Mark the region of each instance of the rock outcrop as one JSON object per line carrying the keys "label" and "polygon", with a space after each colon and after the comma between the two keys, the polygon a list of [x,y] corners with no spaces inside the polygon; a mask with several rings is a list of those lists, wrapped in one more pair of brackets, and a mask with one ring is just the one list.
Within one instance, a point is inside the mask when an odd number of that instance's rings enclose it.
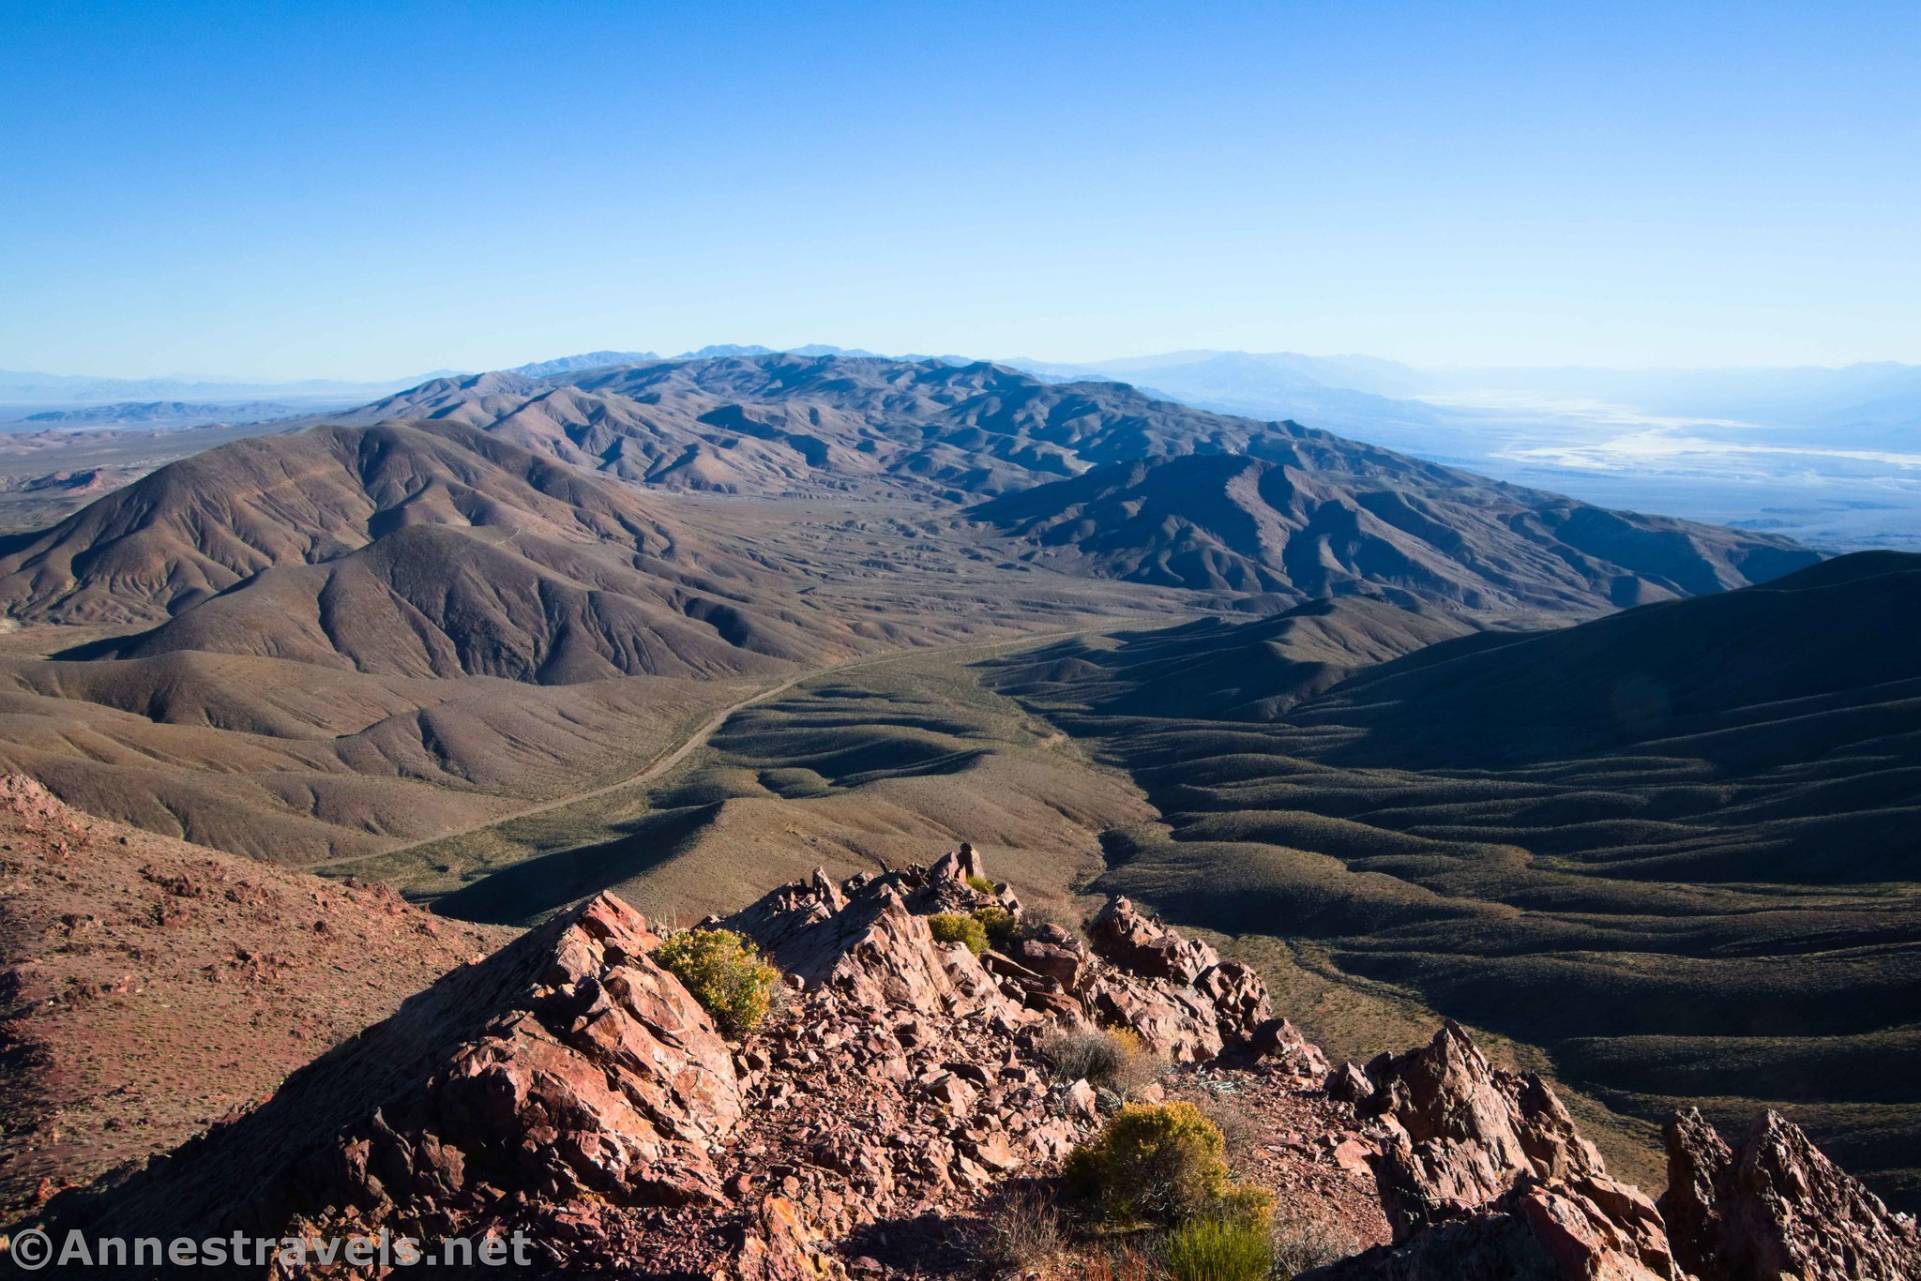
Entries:
{"label": "rock outcrop", "polygon": [[[1130,1087],[1140,1101],[1177,1097],[1238,1116],[1242,1168],[1300,1212],[1322,1215],[1358,1253],[1310,1275],[1320,1281],[1687,1281],[1676,1252],[1706,1281],[1914,1277],[1914,1232],[1772,1115],[1735,1152],[1694,1116],[1673,1127],[1675,1253],[1660,1208],[1613,1178],[1541,1080],[1494,1067],[1452,1022],[1425,1047],[1337,1070],[1272,1006],[1260,977],[1118,900],[1100,914],[1087,942],[1062,926],[1030,921],[1006,886],[991,886],[967,846],[933,864],[834,881],[822,874],[780,888],[716,926],[743,932],[784,972],[785,999],[756,1031],[729,1043],[685,986],[652,958],[660,941],[620,899],[602,895],[431,986],[390,1018],[294,1074],[269,1101],[110,1189],[55,1199],[50,1220],[105,1235],[406,1236],[424,1240],[524,1233],[536,1251],[533,1274],[802,1281],[983,1275],[969,1223],[1017,1180],[1048,1179],[1120,1102],[1112,1090],[1050,1071],[1041,1048],[1057,1030],[1099,1024],[1131,1028],[1178,1070]],[[937,941],[927,917],[993,907],[1000,951]]]}
{"label": "rock outcrop", "polygon": [[1392,1245],[1376,1247],[1335,1264],[1301,1274],[1298,1281],[1687,1281],[1670,1256],[1660,1217],[1652,1202],[1635,1189],[1601,1178],[1584,1177],[1521,1188],[1466,1216],[1434,1224]]}
{"label": "rock outcrop", "polygon": [[1325,1088],[1356,1100],[1358,1114],[1370,1118],[1378,1147],[1371,1161],[1394,1241],[1314,1274],[1315,1281],[1423,1281],[1441,1278],[1544,1281],[1681,1281],[1657,1207],[1643,1192],[1608,1178],[1601,1157],[1579,1134],[1561,1102],[1538,1077],[1494,1068],[1459,1026],[1449,1021],[1428,1045],[1398,1056],[1382,1055],[1361,1071],[1348,1064],[1328,1076]]}
{"label": "rock outcrop", "polygon": [[1805,1281],[1908,1281],[1921,1276],[1921,1239],[1912,1220],[1896,1216],[1876,1196],[1821,1153],[1797,1126],[1771,1110],[1760,1116],[1737,1147],[1731,1148],[1697,1110],[1673,1116],[1665,1129],[1670,1185],[1660,1204],[1677,1258],[1704,1281],[1745,1281],[1789,1275]]}
{"label": "rock outcrop", "polygon": [[1525,1183],[1605,1175],[1601,1157],[1579,1134],[1559,1099],[1539,1078],[1492,1067],[1460,1027],[1449,1020],[1428,1046],[1398,1056],[1382,1055],[1365,1068],[1375,1089],[1357,1107],[1388,1131],[1383,1152],[1376,1165],[1386,1208],[1398,1240],[1433,1222],[1464,1217]]}
{"label": "rock outcrop", "polygon": [[714,1155],[742,1118],[743,1094],[731,1052],[698,1002],[648,955],[658,942],[639,915],[613,896],[601,896],[429,988],[388,1019],[294,1074],[265,1105],[156,1162],[98,1206],[80,1205],[73,1212],[118,1235],[177,1235],[181,1225],[265,1235],[373,1229],[441,1237],[528,1227],[559,1240],[578,1233],[559,1212],[570,1206],[718,1205],[727,1199]]}
{"label": "rock outcrop", "polygon": [[1201,942],[1186,939],[1142,913],[1125,897],[1111,900],[1090,924],[1089,931],[1100,953],[1138,975],[1192,983],[1207,970],[1220,964],[1215,950]]}

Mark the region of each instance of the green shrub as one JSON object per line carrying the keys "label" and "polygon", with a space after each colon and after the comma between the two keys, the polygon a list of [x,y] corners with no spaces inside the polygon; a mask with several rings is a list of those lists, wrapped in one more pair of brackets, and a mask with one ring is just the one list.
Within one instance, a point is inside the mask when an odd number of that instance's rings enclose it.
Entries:
{"label": "green shrub", "polygon": [[734,931],[722,929],[698,929],[676,932],[665,939],[653,955],[657,963],[675,975],[710,1014],[724,1035],[736,1039],[757,1027],[769,1011],[779,983],[779,972],[762,960],[753,944]]}
{"label": "green shrub", "polygon": [[980,923],[989,941],[996,949],[1004,952],[1010,949],[1015,939],[1016,919],[1007,909],[998,905],[990,905],[977,909],[973,914],[974,919]]}
{"label": "green shrub", "polygon": [[1266,1229],[1272,1211],[1272,1196],[1263,1190],[1230,1182],[1221,1131],[1190,1102],[1178,1101],[1154,1105],[1126,1105],[1108,1121],[1100,1137],[1071,1154],[1064,1173],[1067,1186],[1095,1209],[1100,1220],[1110,1226],[1120,1227],[1143,1223],[1176,1226],[1200,1219],[1213,1218]]}
{"label": "green shrub", "polygon": [[1159,1076],[1163,1065],[1131,1029],[1086,1028],[1051,1032],[1038,1045],[1038,1052],[1053,1070],[1054,1078],[1067,1083],[1082,1078],[1094,1086],[1109,1089],[1125,1098]]}
{"label": "green shrub", "polygon": [[1274,1267],[1274,1254],[1263,1227],[1227,1219],[1200,1219],[1174,1229],[1166,1239],[1164,1258],[1167,1274],[1175,1281],[1266,1281]]}
{"label": "green shrub", "polygon": [[985,876],[980,874],[974,874],[966,877],[966,884],[979,893],[992,896],[996,893],[995,883]]}
{"label": "green shrub", "polygon": [[985,928],[974,916],[956,913],[941,913],[929,917],[929,926],[936,940],[943,943],[961,942],[972,953],[977,956],[986,951],[988,940]]}

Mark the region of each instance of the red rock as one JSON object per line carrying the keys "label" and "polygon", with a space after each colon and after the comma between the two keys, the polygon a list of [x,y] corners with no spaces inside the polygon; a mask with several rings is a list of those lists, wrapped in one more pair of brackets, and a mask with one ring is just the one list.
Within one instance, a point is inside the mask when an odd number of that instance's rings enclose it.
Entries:
{"label": "red rock", "polygon": [[1223,1039],[1231,1042],[1250,1037],[1273,1019],[1268,993],[1264,983],[1251,968],[1239,962],[1225,961],[1210,967],[1195,977],[1194,987],[1214,1005]]}
{"label": "red rock", "polygon": [[1085,947],[1069,933],[1056,927],[1049,926],[1035,936],[1023,940],[1015,946],[1014,958],[1030,969],[1054,980],[1070,991],[1078,987],[1089,963],[1090,958]]}
{"label": "red rock", "polygon": [[1349,1061],[1344,1061],[1340,1066],[1330,1071],[1324,1082],[1324,1089],[1332,1098],[1352,1104],[1359,1104],[1373,1093],[1373,1084],[1360,1067]]}
{"label": "red rock", "polygon": [[657,942],[637,912],[605,894],[513,942],[482,964],[453,972],[382,1023],[288,1079],[269,1102],[127,1182],[110,1211],[116,1225],[154,1229],[188,1222],[217,1229],[280,1230],[294,1220],[324,1225],[345,1214],[360,1228],[383,1224],[480,1230],[515,1205],[588,1199],[608,1205],[668,1205],[725,1200],[712,1152],[740,1120],[742,1101],[731,1054],[698,1002],[648,955]]}
{"label": "red rock", "polygon": [[722,1272],[716,1274],[718,1281],[837,1281],[848,1276],[847,1270],[828,1250],[818,1234],[804,1224],[790,1200],[777,1194],[763,1198],[743,1241]]}
{"label": "red rock", "polygon": [[1285,1018],[1266,1020],[1248,1036],[1248,1048],[1262,1063],[1299,1076],[1325,1078],[1328,1072],[1327,1060],[1321,1050],[1310,1042]]}
{"label": "red rock", "polygon": [[1220,1053],[1223,1045],[1213,1007],[1190,988],[1158,984],[1132,975],[1110,972],[1090,982],[1083,996],[1087,1006],[1099,1023],[1126,1028],[1136,1033],[1148,1048],[1176,1062],[1198,1062],[1212,1059]]}
{"label": "red rock", "polygon": [[1685,1281],[1668,1252],[1658,1213],[1642,1193],[1599,1177],[1528,1185],[1459,1218],[1432,1224],[1391,1245],[1379,1246],[1332,1265],[1297,1274],[1296,1281]]}
{"label": "red rock", "polygon": [[1821,1153],[1799,1128],[1774,1111],[1761,1114],[1737,1148],[1730,1148],[1697,1111],[1672,1117],[1666,1129],[1670,1186],[1661,1200],[1677,1258],[1706,1281],[1740,1281],[1789,1275],[1808,1281],[1910,1281],[1921,1276],[1921,1240],[1912,1221],[1897,1217],[1871,1192]]}
{"label": "red rock", "polygon": [[1664,1224],[1653,1202],[1639,1190],[1596,1175],[1566,1181],[1556,1181],[1528,1188],[1513,1199],[1513,1210],[1525,1220],[1541,1250],[1552,1260],[1560,1276],[1575,1281],[1679,1281],[1683,1273],[1671,1254]]}
{"label": "red rock", "polygon": [[1392,1123],[1376,1167],[1386,1210],[1398,1242],[1429,1222],[1464,1216],[1527,1181],[1605,1175],[1601,1157],[1577,1132],[1563,1105],[1538,1077],[1493,1068],[1458,1025],[1448,1021],[1428,1046],[1397,1056],[1382,1056],[1366,1069],[1375,1088],[1359,1111]]}
{"label": "red rock", "polygon": [[1124,968],[1144,977],[1170,979],[1189,984],[1220,961],[1218,955],[1206,944],[1184,938],[1137,910],[1126,897],[1111,899],[1088,927],[1097,951]]}

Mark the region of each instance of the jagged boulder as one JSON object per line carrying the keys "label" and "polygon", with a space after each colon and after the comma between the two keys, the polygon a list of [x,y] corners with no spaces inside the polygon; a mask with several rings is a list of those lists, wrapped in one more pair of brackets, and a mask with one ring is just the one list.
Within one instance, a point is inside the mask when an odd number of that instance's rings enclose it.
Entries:
{"label": "jagged boulder", "polygon": [[1150,1050],[1177,1063],[1203,1062],[1216,1058],[1224,1048],[1214,1007],[1193,989],[1151,982],[1133,975],[1109,972],[1091,981],[1083,992],[1084,1003],[1096,1022],[1133,1031]]}
{"label": "jagged boulder", "polygon": [[771,1194],[761,1200],[738,1248],[734,1252],[716,1281],[841,1281],[849,1275],[845,1267],[813,1230],[806,1225],[786,1198]]}
{"label": "jagged boulder", "polygon": [[1060,984],[1067,991],[1077,990],[1089,968],[1091,958],[1086,947],[1072,933],[1057,925],[1048,924],[1015,944],[1013,959]]}
{"label": "jagged boulder", "polygon": [[1386,1132],[1375,1171],[1397,1242],[1430,1223],[1466,1216],[1525,1182],[1606,1176],[1600,1156],[1579,1134],[1559,1099],[1537,1076],[1494,1069],[1458,1025],[1449,1020],[1429,1045],[1398,1056],[1382,1055],[1365,1069],[1375,1089],[1358,1107],[1362,1114],[1376,1119]]}
{"label": "jagged boulder", "polygon": [[1323,1088],[1330,1097],[1343,1102],[1358,1105],[1367,1100],[1373,1092],[1373,1083],[1359,1066],[1350,1061],[1345,1061],[1330,1071],[1325,1078]]}
{"label": "jagged boulder", "polygon": [[1268,993],[1264,983],[1251,967],[1236,961],[1225,961],[1211,966],[1196,976],[1192,984],[1215,1008],[1218,1023],[1224,1040],[1231,1043],[1252,1037],[1257,1031],[1274,1022]]}
{"label": "jagged boulder", "polygon": [[1674,1115],[1665,1129],[1670,1184],[1660,1203],[1677,1258],[1705,1281],[1771,1281],[1784,1274],[1806,1281],[1910,1281],[1921,1276],[1921,1240],[1912,1221],[1895,1216],[1874,1194],[1821,1153],[1800,1128],[1773,1110],[1760,1115],[1738,1147],[1731,1148],[1697,1110]]}
{"label": "jagged boulder", "polygon": [[1325,1080],[1329,1074],[1328,1061],[1320,1048],[1307,1040],[1287,1018],[1272,1018],[1261,1023],[1246,1034],[1246,1047],[1256,1063],[1291,1075]]}
{"label": "jagged boulder", "polygon": [[1111,899],[1088,926],[1096,951],[1119,966],[1141,976],[1191,984],[1207,969],[1219,965],[1219,957],[1209,945],[1185,938],[1140,911],[1124,896]]}
{"label": "jagged boulder", "polygon": [[1681,1281],[1684,1275],[1670,1254],[1659,1215],[1652,1202],[1637,1190],[1598,1176],[1526,1185],[1460,1218],[1434,1223],[1393,1244],[1379,1246],[1336,1264],[1299,1274],[1297,1281]]}
{"label": "jagged boulder", "polygon": [[954,881],[899,873],[850,881],[843,888],[818,872],[813,880],[782,887],[722,924],[751,936],[781,969],[811,988],[824,985],[855,1004],[874,1010],[902,1006],[926,1012],[981,1011],[1012,1026],[1033,1016],[1003,994],[993,975],[963,946],[937,943],[921,910],[939,909],[941,893]]}
{"label": "jagged boulder", "polygon": [[114,1230],[138,1233],[181,1225],[278,1234],[292,1223],[324,1228],[339,1222],[465,1232],[539,1217],[541,1208],[581,1202],[612,1206],[715,1205],[726,1199],[713,1154],[742,1118],[743,1099],[731,1052],[700,1005],[675,978],[648,958],[658,941],[637,911],[605,894],[426,989],[391,1017],[293,1075],[265,1105],[153,1164],[99,1207]]}

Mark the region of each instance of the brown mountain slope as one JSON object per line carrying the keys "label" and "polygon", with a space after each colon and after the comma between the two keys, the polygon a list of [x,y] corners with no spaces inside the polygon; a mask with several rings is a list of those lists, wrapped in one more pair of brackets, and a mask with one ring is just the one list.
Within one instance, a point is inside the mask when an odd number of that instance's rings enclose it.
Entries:
{"label": "brown mountain slope", "polygon": [[499,373],[431,382],[338,418],[353,423],[431,419],[470,424],[570,463],[669,488],[739,493],[825,495],[853,492],[902,498],[963,500],[1075,474],[1092,463],[1161,453],[1236,448],[1262,425],[1152,400],[1120,384],[1049,385],[998,366],[780,355],[652,364],[592,370],[539,381]]}
{"label": "brown mountain slope", "polygon": [[1487,614],[1545,610],[1583,613],[1740,586],[1813,563],[1815,555],[1785,540],[1605,510],[1470,475],[1291,423],[1257,422],[1160,401],[1120,383],[1049,384],[996,365],[781,355],[607,367],[538,381],[504,373],[430,383],[354,412],[352,422],[426,418],[461,422],[570,463],[668,489],[954,501],[994,498],[971,513],[1029,546],[1013,554],[1067,572],[1212,592],[1272,594],[1291,601],[1343,592],[1363,582]]}
{"label": "brown mountain slope", "polygon": [[543,687],[482,676],[447,680],[377,676],[274,659],[184,651],[147,658],[82,662],[0,657],[0,764],[32,774],[70,803],[102,816],[283,864],[303,865],[365,855],[387,845],[465,827],[586,781],[630,773],[673,744],[683,725],[753,686],[649,677]]}
{"label": "brown mountain slope", "polygon": [[1282,424],[1249,447],[1261,456],[1194,455],[1119,464],[980,504],[970,514],[1037,546],[1028,559],[1067,571],[1162,585],[1316,597],[1379,589],[1477,611],[1514,613],[1529,607],[1577,613],[1738,587],[1813,564],[1816,554],[1783,540],[1661,518],[1618,513],[1484,479]]}
{"label": "brown mountain slope", "polygon": [[166,1150],[273,1090],[284,1075],[395,1010],[406,996],[504,940],[505,932],[432,918],[382,889],[323,882],[91,818],[63,806],[31,780],[7,774],[0,789],[0,972],[6,1053],[0,1056],[0,1104],[8,1121],[0,1145],[0,1215],[10,1217],[62,1185],[86,1183],[117,1166]]}
{"label": "brown mountain slope", "polygon": [[90,506],[50,530],[0,542],[0,604],[17,620],[62,622],[158,622],[151,630],[79,650],[74,657],[147,656],[184,650],[255,654],[392,675],[495,675],[541,683],[570,683],[622,674],[721,674],[778,670],[786,663],[841,652],[845,628],[819,613],[786,607],[780,575],[708,546],[651,510],[637,496],[472,430],[444,423],[430,430],[392,424],[366,429],[334,428],[242,441],[175,464]]}

